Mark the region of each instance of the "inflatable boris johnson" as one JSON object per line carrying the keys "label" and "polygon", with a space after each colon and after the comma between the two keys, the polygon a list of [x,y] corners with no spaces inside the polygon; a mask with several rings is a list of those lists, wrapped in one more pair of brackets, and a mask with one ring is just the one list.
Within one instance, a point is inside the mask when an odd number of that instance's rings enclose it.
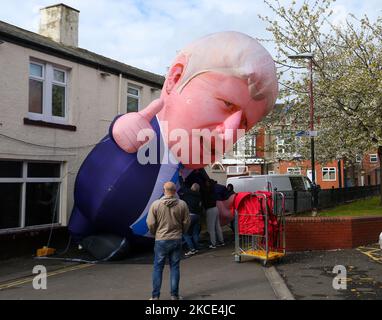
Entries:
{"label": "inflatable boris johnson", "polygon": [[[278,92],[275,64],[271,56],[256,40],[244,34],[236,32],[222,32],[209,35],[194,42],[180,51],[169,69],[160,97],[141,111],[128,113],[118,117],[111,124],[108,135],[98,143],[83,162],[75,182],[74,205],[69,224],[69,230],[73,239],[83,244],[100,258],[109,259],[120,249],[125,248],[146,239],[152,239],[146,224],[146,219],[151,203],[163,196],[163,184],[167,181],[178,183],[180,168],[184,176],[213,162],[231,147],[242,134],[249,130],[273,108]],[[230,200],[219,204],[220,214],[229,216]]]}

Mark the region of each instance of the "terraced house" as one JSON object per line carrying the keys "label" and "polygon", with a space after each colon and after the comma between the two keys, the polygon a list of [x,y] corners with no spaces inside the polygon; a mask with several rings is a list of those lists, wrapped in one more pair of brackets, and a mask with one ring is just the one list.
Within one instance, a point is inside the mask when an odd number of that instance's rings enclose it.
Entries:
{"label": "terraced house", "polygon": [[9,234],[14,236],[49,229],[52,223],[55,227],[66,226],[72,207],[74,182],[79,167],[93,146],[106,134],[111,123],[118,114],[139,110],[158,97],[164,81],[164,77],[110,59],[78,47],[78,29],[79,11],[62,4],[41,8],[39,33],[34,33],[0,21],[0,235]]}

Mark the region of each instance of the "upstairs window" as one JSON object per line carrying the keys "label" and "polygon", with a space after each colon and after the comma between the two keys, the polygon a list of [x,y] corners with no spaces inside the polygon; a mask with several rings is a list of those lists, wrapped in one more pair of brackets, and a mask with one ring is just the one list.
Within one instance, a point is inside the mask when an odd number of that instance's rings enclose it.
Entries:
{"label": "upstairs window", "polygon": [[256,157],[256,136],[252,134],[245,136],[245,155],[249,157]]}
{"label": "upstairs window", "polygon": [[29,112],[40,114],[44,113],[43,112],[43,97],[44,75],[44,65],[35,63],[30,63],[29,80]]}
{"label": "upstairs window", "polygon": [[65,118],[66,92],[66,72],[62,70],[54,69],[53,70],[52,93],[52,115],[54,116],[61,117]]}
{"label": "upstairs window", "polygon": [[378,161],[378,155],[376,154],[370,154],[370,163],[377,163]]}
{"label": "upstairs window", "polygon": [[141,89],[135,86],[129,84],[128,86],[127,101],[127,113],[132,112],[136,112],[139,110],[140,104]]}
{"label": "upstairs window", "polygon": [[56,67],[51,64],[31,61],[29,67],[29,118],[33,120],[40,120],[48,122],[64,123],[67,122],[67,71]]}
{"label": "upstairs window", "polygon": [[247,134],[236,142],[233,147],[233,154],[236,156],[241,157],[252,158],[256,157],[256,135],[252,134]]}
{"label": "upstairs window", "polygon": [[285,139],[281,138],[283,137],[277,136],[276,139],[276,147],[277,145],[276,153],[279,154],[284,154],[286,152],[285,147]]}
{"label": "upstairs window", "polygon": [[244,156],[245,150],[245,136],[241,138],[234,144],[233,149],[233,153],[234,155],[239,157]]}

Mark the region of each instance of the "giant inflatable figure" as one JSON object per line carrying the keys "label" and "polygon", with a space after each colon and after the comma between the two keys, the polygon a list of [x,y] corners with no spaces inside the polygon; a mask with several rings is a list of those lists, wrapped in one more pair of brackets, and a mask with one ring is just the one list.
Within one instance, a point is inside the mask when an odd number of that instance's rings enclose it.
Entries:
{"label": "giant inflatable figure", "polygon": [[[192,43],[178,53],[167,74],[160,98],[154,101],[141,111],[129,113],[118,117],[112,123],[108,134],[93,149],[82,164],[75,182],[74,206],[68,227],[73,238],[80,241],[94,235],[107,234],[119,236],[129,243],[151,237],[146,224],[146,217],[151,203],[162,196],[164,182],[171,181],[177,183],[180,169],[187,174],[212,162],[221,155],[215,146],[218,142],[236,141],[238,135],[226,133],[239,129],[249,130],[271,110],[274,105],[278,92],[276,70],[272,57],[256,40],[244,34],[236,32],[222,32],[209,35]],[[200,134],[192,132],[196,129],[217,133],[216,138],[207,143]],[[139,151],[149,147],[151,161],[145,163],[139,158],[147,154]],[[229,201],[221,202],[219,210],[229,216]],[[210,159],[206,159],[205,150],[210,154]],[[142,139],[142,132],[149,133]],[[182,132],[180,141],[177,132]],[[152,147],[157,151],[153,156]]]}

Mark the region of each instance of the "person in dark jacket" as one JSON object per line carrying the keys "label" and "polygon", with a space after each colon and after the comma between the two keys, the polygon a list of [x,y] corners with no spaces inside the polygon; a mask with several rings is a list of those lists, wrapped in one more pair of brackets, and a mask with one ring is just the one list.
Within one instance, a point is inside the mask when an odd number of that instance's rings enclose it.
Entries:
{"label": "person in dark jacket", "polygon": [[183,179],[181,176],[179,179],[181,183],[181,188],[178,192],[179,198],[185,201],[188,206],[190,214],[191,222],[188,232],[183,234],[183,238],[188,246],[188,250],[185,254],[185,256],[189,256],[193,255],[197,253],[199,249],[200,220],[201,215],[203,210],[199,184],[195,183],[192,184],[191,188],[189,188],[183,183]]}
{"label": "person in dark jacket", "polygon": [[206,210],[207,225],[207,229],[210,237],[210,244],[209,248],[214,249],[218,246],[224,245],[224,240],[219,218],[219,211],[216,205],[217,197],[216,198],[215,186],[216,182],[211,179],[207,180],[205,185],[205,189],[203,193],[203,204]]}

